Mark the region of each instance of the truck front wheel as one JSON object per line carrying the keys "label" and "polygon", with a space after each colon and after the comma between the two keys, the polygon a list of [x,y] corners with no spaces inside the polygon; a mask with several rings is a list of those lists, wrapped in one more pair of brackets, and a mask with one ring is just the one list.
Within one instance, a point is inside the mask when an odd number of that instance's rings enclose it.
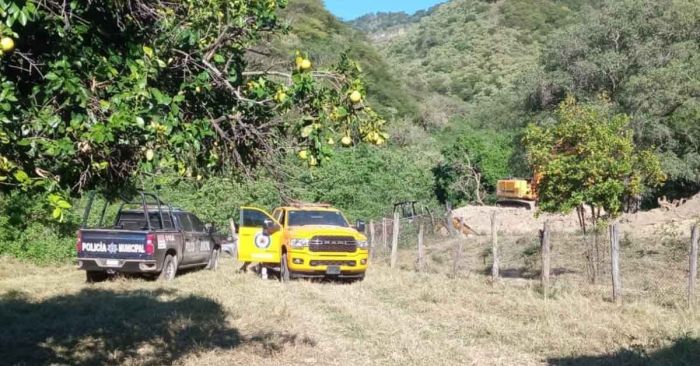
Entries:
{"label": "truck front wheel", "polygon": [[169,253],[165,258],[162,270],[159,277],[159,280],[169,281],[175,278],[177,271],[177,258]]}
{"label": "truck front wheel", "polygon": [[101,271],[86,271],[86,282],[89,283],[94,283],[101,282],[105,281],[108,277],[108,273]]}

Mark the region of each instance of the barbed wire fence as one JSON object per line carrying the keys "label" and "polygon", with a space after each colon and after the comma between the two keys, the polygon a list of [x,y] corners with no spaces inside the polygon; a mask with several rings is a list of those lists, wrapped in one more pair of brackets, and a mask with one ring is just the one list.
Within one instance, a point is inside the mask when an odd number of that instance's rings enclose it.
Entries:
{"label": "barbed wire fence", "polygon": [[450,212],[438,212],[431,215],[420,215],[403,218],[396,216],[370,222],[371,259],[396,269],[443,274],[452,277],[485,276],[494,281],[520,282],[549,297],[571,292],[619,303],[648,302],[667,307],[682,308],[698,304],[695,281],[697,275],[698,227],[674,227],[642,239],[621,232],[618,222],[583,233],[579,230],[555,230],[544,227],[535,227],[529,232],[515,233],[501,229],[496,213],[492,218],[492,229],[486,232],[477,232],[459,218],[451,216]]}

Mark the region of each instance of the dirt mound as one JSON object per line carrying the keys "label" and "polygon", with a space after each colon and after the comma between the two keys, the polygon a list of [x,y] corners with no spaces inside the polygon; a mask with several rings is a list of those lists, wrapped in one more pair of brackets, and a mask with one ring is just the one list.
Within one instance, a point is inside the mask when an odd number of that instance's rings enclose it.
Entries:
{"label": "dirt mound", "polygon": [[636,235],[654,235],[663,232],[678,232],[683,234],[687,234],[690,226],[698,221],[700,217],[700,193],[687,200],[684,204],[670,209],[658,208],[652,210],[639,212],[634,214],[624,214],[620,220],[624,230]]}
{"label": "dirt mound", "polygon": [[511,234],[521,234],[535,232],[542,228],[545,221],[549,222],[552,229],[558,231],[572,232],[579,229],[579,224],[577,216],[575,212],[568,215],[552,214],[543,214],[536,215],[536,211],[529,210],[522,208],[513,208],[490,206],[464,206],[453,211],[453,216],[457,218],[463,218],[465,223],[471,227],[479,235],[485,235],[490,232],[491,218],[491,213],[496,212],[497,222],[499,227],[499,231]]}
{"label": "dirt mound", "polygon": [[[481,236],[490,233],[491,213],[496,212],[499,231],[509,234],[521,234],[535,232],[542,228],[544,222],[548,221],[552,230],[558,232],[574,232],[580,229],[579,221],[575,211],[567,215],[540,213],[520,208],[512,208],[489,206],[466,206],[454,210],[453,215],[457,218],[463,218],[466,224]],[[688,229],[700,216],[700,193],[679,206],[668,210],[661,208],[630,214],[623,214],[620,218],[621,230],[635,236],[655,235],[661,232],[671,232],[686,233]],[[587,217],[591,216],[587,211]]]}

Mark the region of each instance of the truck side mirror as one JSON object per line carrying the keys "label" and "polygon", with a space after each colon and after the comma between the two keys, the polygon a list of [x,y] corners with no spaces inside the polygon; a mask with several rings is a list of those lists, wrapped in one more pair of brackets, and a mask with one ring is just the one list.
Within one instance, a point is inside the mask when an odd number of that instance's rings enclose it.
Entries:
{"label": "truck side mirror", "polygon": [[364,233],[366,229],[366,225],[364,221],[360,220],[357,220],[356,225],[355,227],[358,232]]}
{"label": "truck side mirror", "polygon": [[263,229],[270,231],[271,230],[274,228],[274,224],[271,220],[265,219],[263,223]]}
{"label": "truck side mirror", "polygon": [[271,220],[267,219],[265,219],[263,224],[263,228],[265,232],[269,235],[273,234],[278,231],[280,230],[280,226]]}

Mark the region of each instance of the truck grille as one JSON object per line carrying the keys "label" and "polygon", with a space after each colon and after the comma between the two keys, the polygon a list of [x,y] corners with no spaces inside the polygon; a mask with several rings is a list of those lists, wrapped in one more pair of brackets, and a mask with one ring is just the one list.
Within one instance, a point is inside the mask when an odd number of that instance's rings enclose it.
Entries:
{"label": "truck grille", "polygon": [[309,247],[310,251],[315,252],[355,252],[357,244],[353,237],[326,237],[318,236],[313,238],[309,242]]}
{"label": "truck grille", "polygon": [[331,260],[310,260],[310,265],[314,267],[316,266],[320,266],[324,265],[329,266],[333,265],[340,266],[350,266],[352,267],[356,266],[356,261],[351,261]]}

